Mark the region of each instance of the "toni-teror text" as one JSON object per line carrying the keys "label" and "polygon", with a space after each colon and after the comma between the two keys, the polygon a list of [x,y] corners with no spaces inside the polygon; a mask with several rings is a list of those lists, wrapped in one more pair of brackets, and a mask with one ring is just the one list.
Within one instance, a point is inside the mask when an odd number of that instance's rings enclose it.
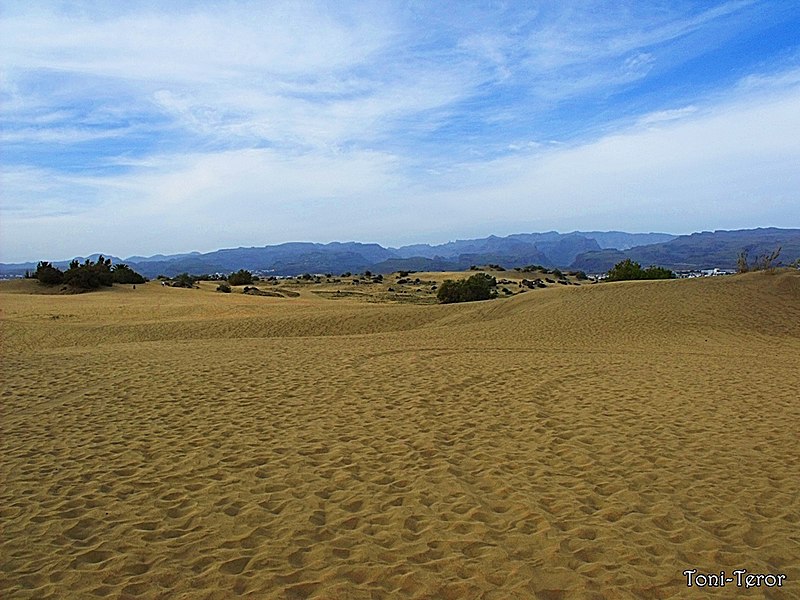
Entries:
{"label": "toni-teror text", "polygon": [[758,573],[751,573],[744,569],[735,569],[727,576],[724,570],[717,573],[699,573],[697,569],[688,569],[683,571],[688,587],[711,588],[731,586],[748,588],[763,587],[782,587],[786,579],[786,574]]}

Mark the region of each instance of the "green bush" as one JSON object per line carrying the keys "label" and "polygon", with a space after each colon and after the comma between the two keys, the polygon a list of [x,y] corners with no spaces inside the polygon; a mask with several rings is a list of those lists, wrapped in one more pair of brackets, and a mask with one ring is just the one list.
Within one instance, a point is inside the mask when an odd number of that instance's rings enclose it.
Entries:
{"label": "green bush", "polygon": [[128,284],[141,284],[146,282],[146,280],[143,276],[136,272],[127,265],[123,263],[120,263],[111,267],[112,279],[113,283]]}
{"label": "green bush", "polygon": [[675,278],[675,274],[671,270],[661,267],[651,266],[643,270],[640,264],[629,259],[617,263],[608,273],[608,281],[644,280],[647,279],[670,279]]}
{"label": "green bush", "polygon": [[188,288],[194,288],[195,286],[196,279],[192,276],[185,272],[180,274],[173,278],[172,282],[171,287]]}
{"label": "green bush", "polygon": [[676,277],[675,273],[671,270],[663,267],[659,267],[654,265],[652,265],[644,270],[644,275],[643,279],[672,279]]}
{"label": "green bush", "polygon": [[50,262],[40,261],[37,266],[37,268],[33,275],[39,282],[48,285],[57,285],[63,283],[64,277],[64,273],[59,269],[53,266]]}
{"label": "green bush", "polygon": [[228,283],[231,285],[249,285],[253,283],[253,278],[252,273],[241,268],[238,272],[232,273],[228,276]]}
{"label": "green bush", "polygon": [[83,265],[76,260],[71,261],[67,270],[63,272],[48,262],[40,261],[33,276],[42,283],[50,285],[66,284],[75,289],[86,290],[94,289],[104,286],[110,286],[114,283],[127,283],[131,284],[144,283],[146,279],[126,265],[122,264],[112,266],[110,259],[99,256],[96,262],[86,259]]}
{"label": "green bush", "polygon": [[[113,276],[111,272],[111,259],[106,259],[101,255],[95,263],[88,259],[81,265],[77,260],[71,261],[68,269],[63,274],[60,281],[53,280],[54,283],[64,283],[73,288],[85,290],[94,289],[104,286],[111,286],[113,282]],[[44,278],[55,276],[46,266],[42,269]]]}
{"label": "green bush", "polygon": [[484,273],[478,273],[466,279],[456,281],[448,280],[442,283],[437,292],[437,298],[440,303],[452,303],[485,300],[497,297],[495,289],[496,283],[496,279]]}
{"label": "green bush", "polygon": [[113,276],[111,272],[111,259],[106,259],[101,255],[93,264],[90,259],[86,259],[84,263],[80,265],[77,260],[73,260],[64,275],[64,282],[72,287],[85,290],[98,288],[102,286],[111,286],[113,283]]}
{"label": "green bush", "polygon": [[529,265],[525,266],[520,269],[523,272],[547,272],[547,271],[543,266],[533,264],[535,265]]}
{"label": "green bush", "polygon": [[216,291],[224,293],[231,293],[232,289],[231,286],[226,283],[220,283],[216,289]]}

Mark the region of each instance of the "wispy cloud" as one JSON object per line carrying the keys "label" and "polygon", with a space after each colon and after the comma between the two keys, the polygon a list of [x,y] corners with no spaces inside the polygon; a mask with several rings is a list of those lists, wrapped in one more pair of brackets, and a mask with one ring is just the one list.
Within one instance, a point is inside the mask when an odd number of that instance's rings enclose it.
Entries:
{"label": "wispy cloud", "polygon": [[[471,207],[471,214],[460,212],[455,218],[474,223],[482,213],[478,198],[500,215],[514,215],[518,223],[529,223],[532,228],[548,223],[555,227],[613,228],[618,222],[637,230],[662,229],[686,232],[709,227],[741,227],[769,225],[796,226],[800,221],[800,204],[796,198],[800,185],[800,172],[796,167],[800,152],[800,85],[766,93],[754,92],[731,97],[727,102],[699,108],[679,109],[664,118],[647,118],[620,131],[586,143],[560,147],[538,147],[528,153],[487,162],[468,163],[450,172],[441,205]],[[475,202],[463,202],[467,189]]]}
{"label": "wispy cloud", "polygon": [[[508,229],[597,226],[679,230],[737,221],[718,208],[740,197],[735,211],[743,227],[757,216],[752,197],[788,221],[799,217],[791,208],[792,161],[799,160],[792,109],[799,113],[797,42],[788,35],[752,55],[731,49],[734,40],[769,30],[776,41],[800,14],[783,3],[739,0],[700,5],[690,2],[657,3],[545,2],[530,10],[518,6],[408,3],[184,2],[164,7],[154,4],[5,4],[0,13],[0,103],[2,258],[79,254],[86,238],[116,254],[185,250],[301,239],[363,238],[387,242],[416,241],[445,230],[473,231],[488,220]],[[104,233],[94,211],[111,215],[116,234]],[[132,222],[141,223],[151,237],[121,233]]]}

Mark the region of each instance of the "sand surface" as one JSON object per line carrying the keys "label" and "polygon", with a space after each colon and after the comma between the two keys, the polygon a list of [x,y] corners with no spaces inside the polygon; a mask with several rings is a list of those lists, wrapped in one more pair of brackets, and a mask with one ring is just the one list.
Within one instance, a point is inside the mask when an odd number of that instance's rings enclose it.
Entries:
{"label": "sand surface", "polygon": [[[0,597],[5,598],[657,598],[799,598],[800,586],[800,275],[786,272],[683,281],[639,282],[547,289],[498,300],[460,305],[368,304],[303,295],[289,300],[166,288],[157,283],[72,296],[30,295],[30,282],[0,283],[2,358],[0,393]],[[787,575],[782,588],[689,590],[682,572],[691,567],[702,573],[737,570]]]}

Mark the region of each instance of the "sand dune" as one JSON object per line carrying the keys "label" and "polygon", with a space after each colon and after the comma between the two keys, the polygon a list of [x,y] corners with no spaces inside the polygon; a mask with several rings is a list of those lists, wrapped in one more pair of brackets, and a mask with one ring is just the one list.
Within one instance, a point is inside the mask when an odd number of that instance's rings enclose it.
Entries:
{"label": "sand dune", "polygon": [[[800,276],[795,271],[698,280],[624,283],[547,289],[483,303],[423,306],[332,301],[305,293],[292,300],[166,288],[153,284],[73,296],[30,295],[27,282],[1,283],[2,341],[0,459],[0,598],[567,598],[800,597],[800,371]],[[693,567],[703,573],[736,570],[787,575],[782,588],[689,590],[682,572]]]}

